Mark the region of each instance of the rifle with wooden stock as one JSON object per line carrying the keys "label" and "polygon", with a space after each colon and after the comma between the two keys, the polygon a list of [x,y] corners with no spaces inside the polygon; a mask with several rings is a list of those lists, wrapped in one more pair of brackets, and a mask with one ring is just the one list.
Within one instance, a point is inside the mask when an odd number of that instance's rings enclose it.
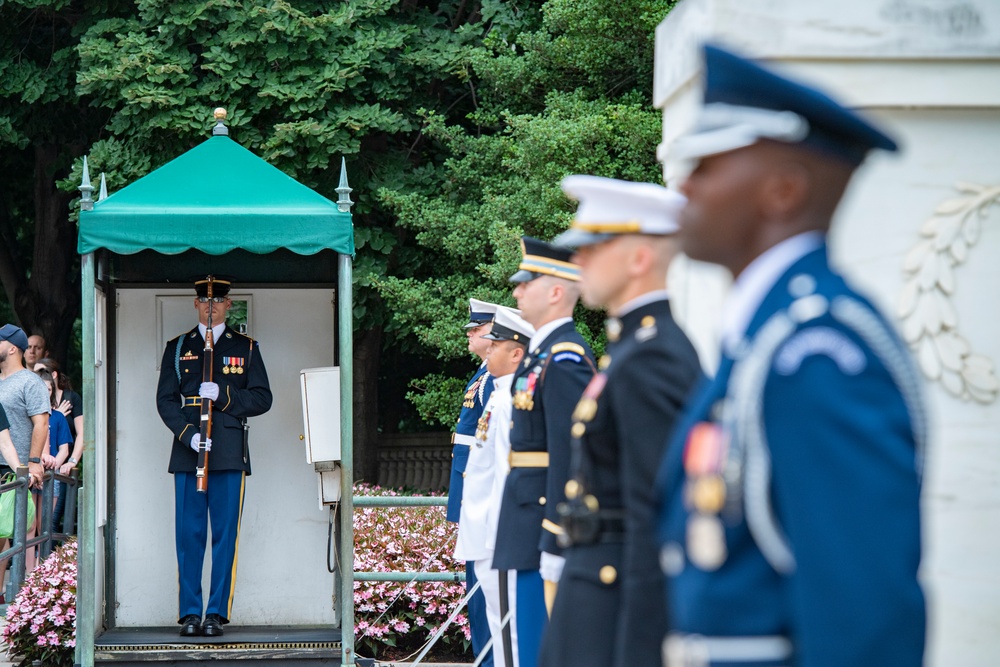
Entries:
{"label": "rifle with wooden stock", "polygon": [[[208,485],[208,452],[207,447],[211,437],[213,401],[203,397],[201,402],[200,437],[196,470],[196,491],[202,493],[207,493]],[[213,382],[214,354],[213,325],[213,290],[214,276],[209,276],[207,284],[208,314],[203,361],[202,383]]]}

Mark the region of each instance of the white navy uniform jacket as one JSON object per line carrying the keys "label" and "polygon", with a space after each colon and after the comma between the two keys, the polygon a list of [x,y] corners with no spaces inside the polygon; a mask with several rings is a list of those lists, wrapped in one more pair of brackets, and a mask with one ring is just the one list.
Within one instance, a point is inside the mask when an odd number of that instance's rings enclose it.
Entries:
{"label": "white navy uniform jacket", "polygon": [[[492,558],[499,510],[499,502],[495,488],[498,468],[501,464],[497,452],[497,445],[509,453],[509,428],[512,405],[510,388],[514,374],[492,378],[494,387],[480,420],[488,420],[485,433],[480,426],[475,443],[471,446],[465,473],[463,497],[460,510],[459,525],[454,555],[457,560],[475,561]],[[500,486],[501,495],[506,474],[507,454],[503,453]]]}

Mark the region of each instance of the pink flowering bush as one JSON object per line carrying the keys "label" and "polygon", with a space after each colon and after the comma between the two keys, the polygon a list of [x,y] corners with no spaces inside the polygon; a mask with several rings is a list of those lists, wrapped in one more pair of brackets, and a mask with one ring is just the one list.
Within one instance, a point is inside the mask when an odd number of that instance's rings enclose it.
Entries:
{"label": "pink flowering bush", "polygon": [[37,661],[46,667],[72,667],[74,659],[76,624],[77,558],[77,542],[73,540],[58,548],[29,574],[25,583],[12,604],[8,606],[6,617],[8,623],[1,632],[11,656],[20,656],[24,665]]}
{"label": "pink flowering bush", "polygon": [[[464,572],[464,563],[453,559],[456,525],[445,521],[445,507],[376,508],[358,507],[354,514],[355,546],[355,570],[383,572]],[[400,654],[418,650],[452,613],[466,592],[463,582],[369,582],[355,581],[354,586],[356,644],[377,658],[389,647],[395,647]],[[469,646],[471,635],[464,609],[434,646],[458,653]],[[359,483],[355,488],[355,495],[397,496],[413,494]]]}

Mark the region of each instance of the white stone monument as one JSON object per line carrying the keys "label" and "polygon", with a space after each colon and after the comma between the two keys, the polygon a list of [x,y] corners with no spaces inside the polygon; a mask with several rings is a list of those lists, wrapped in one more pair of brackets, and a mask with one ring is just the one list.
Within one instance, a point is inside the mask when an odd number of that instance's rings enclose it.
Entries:
{"label": "white stone monument", "polygon": [[[1000,658],[1000,400],[1000,21],[998,0],[841,0],[837,3],[795,0],[683,0],[657,29],[654,104],[663,111],[663,142],[657,151],[671,185],[670,142],[688,128],[700,97],[700,44],[708,38],[771,63],[773,67],[816,84],[878,119],[902,144],[901,155],[873,155],[857,175],[839,211],[831,238],[832,260],[892,318],[909,343],[924,375],[933,431],[924,486],[924,558],[922,573],[929,609],[928,666],[995,666]],[[729,281],[717,268],[680,260],[670,272],[676,311],[711,369],[717,362],[719,308]]]}

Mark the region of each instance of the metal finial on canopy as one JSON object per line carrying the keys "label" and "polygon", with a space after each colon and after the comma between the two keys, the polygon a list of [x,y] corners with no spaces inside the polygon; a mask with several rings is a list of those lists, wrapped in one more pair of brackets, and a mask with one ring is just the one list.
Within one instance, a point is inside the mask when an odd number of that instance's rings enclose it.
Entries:
{"label": "metal finial on canopy", "polygon": [[353,189],[349,187],[346,171],[346,160],[342,156],[342,160],[339,184],[335,191],[340,195],[337,201],[338,209],[342,212],[349,212],[354,203],[349,196]]}
{"label": "metal finial on canopy", "polygon": [[81,186],[78,188],[81,193],[80,207],[82,211],[89,211],[93,210],[94,203],[92,198],[92,194],[94,190],[90,179],[88,162],[86,156],[83,157],[82,179]]}
{"label": "metal finial on canopy", "polygon": [[213,136],[228,136],[229,132],[225,124],[226,119],[228,114],[225,108],[219,107],[214,110],[214,117],[216,121],[216,124],[212,132]]}
{"label": "metal finial on canopy", "polygon": [[101,172],[99,189],[98,202],[102,201],[108,197],[108,193],[107,189],[105,172]]}

